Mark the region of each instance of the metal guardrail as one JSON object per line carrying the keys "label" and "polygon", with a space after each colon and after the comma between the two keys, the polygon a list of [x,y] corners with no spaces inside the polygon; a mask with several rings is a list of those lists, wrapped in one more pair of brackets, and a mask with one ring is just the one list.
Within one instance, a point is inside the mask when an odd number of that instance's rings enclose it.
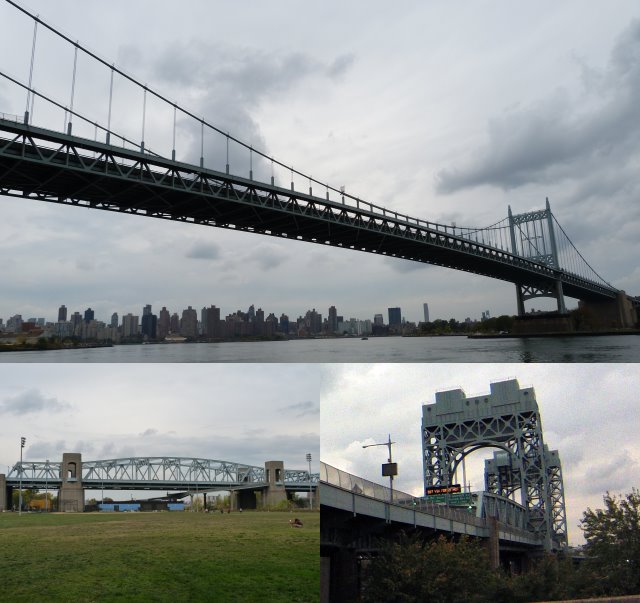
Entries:
{"label": "metal guardrail", "polygon": [[[390,488],[378,484],[334,467],[320,461],[320,481],[343,489],[353,493],[389,503],[390,499]],[[409,507],[419,512],[449,520],[456,521],[480,527],[487,527],[486,520],[466,511],[458,509],[453,509],[447,506],[436,503],[430,503],[421,498],[393,489],[393,504],[404,507]]]}

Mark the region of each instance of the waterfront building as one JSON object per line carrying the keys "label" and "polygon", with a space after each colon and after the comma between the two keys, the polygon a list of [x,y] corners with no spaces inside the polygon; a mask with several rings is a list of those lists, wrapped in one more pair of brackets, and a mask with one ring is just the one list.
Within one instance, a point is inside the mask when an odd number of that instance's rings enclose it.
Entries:
{"label": "waterfront building", "polygon": [[198,330],[197,311],[190,306],[188,308],[183,310],[180,325],[180,334],[186,337],[196,338],[198,334]]}
{"label": "waterfront building", "polygon": [[122,336],[126,338],[127,337],[134,337],[138,335],[139,317],[129,313],[123,317],[122,330]]}
{"label": "waterfront building", "polygon": [[402,323],[401,308],[399,307],[388,308],[389,323],[388,321],[389,327],[400,327]]}

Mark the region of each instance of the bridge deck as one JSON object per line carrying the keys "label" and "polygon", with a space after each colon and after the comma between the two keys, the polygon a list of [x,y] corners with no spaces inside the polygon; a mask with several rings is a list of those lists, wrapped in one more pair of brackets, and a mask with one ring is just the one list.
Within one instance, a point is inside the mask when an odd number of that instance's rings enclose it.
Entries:
{"label": "bridge deck", "polygon": [[77,137],[0,119],[0,194],[220,227],[339,247],[438,265],[525,285],[551,289],[558,278],[562,279],[565,294],[579,299],[599,299],[615,297],[615,290],[504,251],[447,232],[446,228],[404,216],[357,201],[355,207],[279,187]]}
{"label": "bridge deck", "polygon": [[[445,507],[437,514],[413,509],[379,500],[346,490],[322,481],[320,487],[320,498],[322,507],[326,510],[346,512],[355,517],[373,518],[385,523],[403,524],[408,526],[426,528],[447,534],[467,535],[480,538],[488,538],[490,529],[486,520],[462,511],[449,509]],[[542,546],[542,542],[528,532],[498,523],[498,536],[501,543],[505,543],[536,547]]]}

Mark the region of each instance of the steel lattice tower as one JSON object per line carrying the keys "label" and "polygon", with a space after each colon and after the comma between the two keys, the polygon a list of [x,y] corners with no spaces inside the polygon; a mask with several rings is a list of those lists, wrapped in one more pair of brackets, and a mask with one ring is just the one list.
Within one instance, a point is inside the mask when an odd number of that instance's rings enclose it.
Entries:
{"label": "steel lattice tower", "polygon": [[422,425],[424,487],[451,485],[457,468],[465,456],[478,449],[489,447],[500,449],[493,458],[485,462],[485,487],[489,491],[511,498],[520,490],[520,503],[528,510],[528,529],[540,535],[547,549],[563,548],[567,542],[566,516],[561,466],[558,452],[548,450],[544,443],[540,415],[533,388],[520,388],[516,379],[490,384],[490,394],[469,397],[460,389],[437,392],[435,404],[423,405]]}

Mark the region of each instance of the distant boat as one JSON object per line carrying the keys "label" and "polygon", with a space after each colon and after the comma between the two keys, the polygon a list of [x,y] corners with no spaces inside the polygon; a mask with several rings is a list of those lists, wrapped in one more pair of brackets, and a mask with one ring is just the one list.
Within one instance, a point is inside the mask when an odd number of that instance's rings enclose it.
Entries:
{"label": "distant boat", "polygon": [[361,337],[361,340],[368,340],[368,337],[364,336],[366,337]]}
{"label": "distant boat", "polygon": [[186,341],[187,339],[186,337],[178,335],[169,335],[165,337],[165,342],[170,343],[182,343]]}

